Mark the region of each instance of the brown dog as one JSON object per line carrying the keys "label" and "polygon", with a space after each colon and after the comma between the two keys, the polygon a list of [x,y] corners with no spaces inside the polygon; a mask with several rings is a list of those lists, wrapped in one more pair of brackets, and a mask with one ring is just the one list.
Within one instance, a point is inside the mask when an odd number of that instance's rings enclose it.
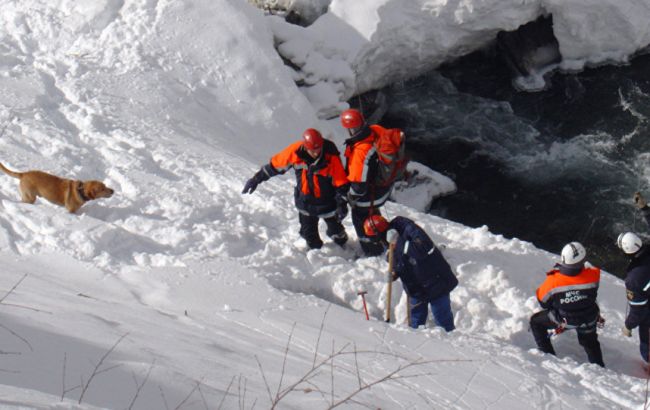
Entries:
{"label": "brown dog", "polygon": [[65,207],[69,212],[74,213],[86,202],[92,200],[100,198],[108,198],[112,196],[115,191],[105,186],[101,181],[76,181],[62,178],[40,171],[15,172],[8,169],[0,163],[0,169],[10,176],[20,179],[19,189],[22,197],[22,202],[34,204],[37,196],[42,197],[55,204]]}

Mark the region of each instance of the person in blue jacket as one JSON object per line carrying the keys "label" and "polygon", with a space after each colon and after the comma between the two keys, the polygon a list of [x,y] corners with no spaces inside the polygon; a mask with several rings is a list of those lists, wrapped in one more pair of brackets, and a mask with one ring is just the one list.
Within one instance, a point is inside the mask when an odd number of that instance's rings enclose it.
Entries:
{"label": "person in blue jacket", "polygon": [[[632,232],[626,232],[619,235],[617,245],[625,254],[629,255],[631,259],[626,271],[625,283],[629,309],[622,332],[626,337],[631,337],[633,328],[639,327],[640,354],[645,361],[649,362],[650,320],[650,247],[644,243],[638,235]],[[650,208],[641,194],[637,192],[634,197],[635,205],[645,217],[646,221],[650,224]]]}
{"label": "person in blue jacket", "polygon": [[428,314],[428,306],[430,304],[435,323],[449,332],[455,329],[454,320],[450,300],[450,292],[458,285],[458,281],[449,264],[424,230],[409,218],[398,216],[388,222],[383,216],[374,214],[364,220],[364,232],[370,237],[379,237],[385,245],[394,244],[394,272],[393,281],[400,277],[405,291],[409,297],[410,315],[410,326],[415,329],[426,323]]}

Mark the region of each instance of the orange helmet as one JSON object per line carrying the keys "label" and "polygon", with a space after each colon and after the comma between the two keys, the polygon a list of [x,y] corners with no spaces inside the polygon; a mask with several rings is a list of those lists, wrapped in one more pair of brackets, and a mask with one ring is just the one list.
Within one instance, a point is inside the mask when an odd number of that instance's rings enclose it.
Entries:
{"label": "orange helmet", "polygon": [[341,123],[344,128],[348,129],[361,127],[365,121],[363,115],[358,110],[354,109],[349,109],[345,111],[340,115]]}
{"label": "orange helmet", "polygon": [[388,221],[381,215],[378,214],[374,214],[365,219],[363,226],[364,231],[367,236],[375,236],[386,231],[389,225]]}
{"label": "orange helmet", "polygon": [[322,148],[324,140],[321,134],[318,130],[312,128],[306,129],[303,134],[303,144],[306,149],[311,150],[319,150]]}

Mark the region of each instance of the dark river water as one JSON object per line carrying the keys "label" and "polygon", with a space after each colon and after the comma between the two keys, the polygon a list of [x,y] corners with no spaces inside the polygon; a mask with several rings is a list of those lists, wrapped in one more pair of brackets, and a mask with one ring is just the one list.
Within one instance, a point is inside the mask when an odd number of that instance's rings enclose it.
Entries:
{"label": "dark river water", "polygon": [[382,123],[402,127],[407,134],[412,158],[452,178],[458,186],[458,193],[435,201],[430,212],[472,227],[487,225],[492,232],[529,241],[541,248],[558,253],[567,242],[577,240],[585,245],[592,263],[620,276],[627,262],[615,245],[616,236],[622,231],[633,230],[645,234],[649,229],[632,204],[632,196],[637,189],[650,197],[650,55],[638,56],[627,65],[592,68],[579,73],[553,73],[547,79],[547,89],[537,92],[517,91],[513,86],[510,71],[494,50],[485,50],[470,55],[419,78],[387,88],[388,111]]}

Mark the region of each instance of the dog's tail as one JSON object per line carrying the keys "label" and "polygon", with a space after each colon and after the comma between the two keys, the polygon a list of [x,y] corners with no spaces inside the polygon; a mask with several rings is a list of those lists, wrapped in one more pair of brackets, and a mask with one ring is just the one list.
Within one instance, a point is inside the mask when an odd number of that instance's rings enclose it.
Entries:
{"label": "dog's tail", "polygon": [[0,169],[7,174],[15,178],[19,178],[20,179],[22,175],[22,173],[12,171],[8,169],[1,163],[0,164]]}

